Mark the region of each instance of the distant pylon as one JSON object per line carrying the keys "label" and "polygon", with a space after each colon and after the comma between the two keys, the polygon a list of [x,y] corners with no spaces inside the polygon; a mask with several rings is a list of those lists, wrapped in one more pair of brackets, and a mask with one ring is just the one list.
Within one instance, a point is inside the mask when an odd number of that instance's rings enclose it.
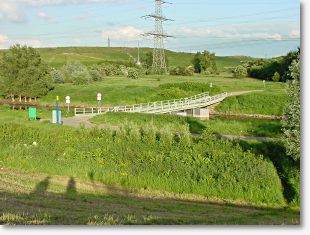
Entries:
{"label": "distant pylon", "polygon": [[141,65],[140,56],[140,44],[138,41],[138,57],[136,65],[137,63],[137,65]]}
{"label": "distant pylon", "polygon": [[108,39],[108,47],[111,47],[111,41],[109,36]]}
{"label": "distant pylon", "polygon": [[166,38],[173,37],[166,34],[164,34],[163,26],[163,22],[170,20],[164,17],[162,11],[162,5],[167,3],[169,3],[162,0],[155,0],[155,13],[153,14],[147,15],[143,17],[146,18],[153,18],[155,22],[155,31],[144,34],[146,36],[153,36],[154,38],[153,60],[152,69],[152,73],[157,74],[167,73],[167,68],[165,54],[164,42],[164,38]]}

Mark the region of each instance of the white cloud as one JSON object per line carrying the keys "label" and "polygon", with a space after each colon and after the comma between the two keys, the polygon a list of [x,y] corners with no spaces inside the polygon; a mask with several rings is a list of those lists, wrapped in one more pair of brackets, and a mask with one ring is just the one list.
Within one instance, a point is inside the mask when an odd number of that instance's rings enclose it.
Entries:
{"label": "white cloud", "polygon": [[49,16],[44,12],[38,12],[37,16],[43,18],[49,18]]}
{"label": "white cloud", "polygon": [[125,26],[123,27],[117,27],[106,30],[101,31],[101,34],[102,38],[106,39],[109,37],[112,39],[118,40],[123,39],[127,41],[130,40],[135,40],[139,39],[140,35],[144,33],[143,32],[141,29],[136,28],[132,26]]}
{"label": "white cloud", "polygon": [[300,38],[300,30],[292,30],[290,34],[290,37],[293,38]]}
{"label": "white cloud", "polygon": [[76,44],[80,44],[81,43],[81,39],[77,38],[73,39],[72,42]]}
{"label": "white cloud", "polygon": [[199,38],[211,38],[228,39],[235,40],[239,39],[246,40],[246,39],[253,40],[271,40],[278,41],[283,40],[283,36],[279,33],[265,32],[242,32],[242,30],[238,30],[238,28],[222,28],[219,27],[215,28],[210,27],[208,28],[199,28],[201,27],[193,28],[189,28],[185,27],[180,29],[175,30],[172,34],[176,34],[180,36],[185,36]]}
{"label": "white cloud", "polygon": [[6,49],[13,45],[17,44],[24,45],[25,45],[36,48],[40,48],[44,46],[42,42],[39,40],[34,38],[30,38],[14,39],[10,39],[6,36],[4,35],[0,35],[0,48],[2,49]]}
{"label": "white cloud", "polygon": [[4,43],[8,41],[8,37],[5,35],[1,35],[0,33],[0,43]]}
{"label": "white cloud", "polygon": [[123,3],[127,1],[128,0],[1,0],[0,3],[0,21],[1,19],[13,22],[20,22],[24,20],[25,20],[25,7],[39,7],[57,5],[73,5],[77,4],[98,3]]}

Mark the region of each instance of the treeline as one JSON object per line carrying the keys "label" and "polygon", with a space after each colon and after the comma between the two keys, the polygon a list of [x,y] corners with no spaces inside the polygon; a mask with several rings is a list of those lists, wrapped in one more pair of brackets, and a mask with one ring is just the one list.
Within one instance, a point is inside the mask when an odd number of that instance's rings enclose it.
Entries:
{"label": "treeline", "polygon": [[285,82],[288,80],[292,80],[290,69],[289,69],[293,61],[298,59],[300,54],[300,49],[296,50],[298,51],[293,51],[289,52],[286,56],[274,58],[272,59],[260,59],[249,62],[244,63],[243,65],[247,70],[248,76],[251,77],[260,79],[265,80],[279,82]]}
{"label": "treeline", "polygon": [[112,62],[95,64],[87,67],[78,61],[73,62],[69,62],[59,69],[52,69],[51,73],[54,83],[72,83],[75,85],[81,85],[88,84],[95,81],[102,81],[105,77],[110,76],[126,76],[132,79],[138,79],[143,72],[142,68],[138,66],[133,65],[129,66],[121,63],[114,63]]}

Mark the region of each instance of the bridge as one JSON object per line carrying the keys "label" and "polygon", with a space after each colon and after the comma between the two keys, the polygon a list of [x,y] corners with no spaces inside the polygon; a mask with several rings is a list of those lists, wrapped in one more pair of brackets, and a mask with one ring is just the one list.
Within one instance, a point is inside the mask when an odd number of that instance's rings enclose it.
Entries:
{"label": "bridge", "polygon": [[220,102],[229,96],[228,93],[224,93],[213,96],[210,96],[208,92],[206,92],[194,96],[178,99],[161,101],[125,106],[105,107],[75,108],[75,116],[94,116],[109,112],[115,112],[138,113],[163,114],[175,114],[185,116],[191,116],[198,117],[204,119],[209,119],[209,112],[208,107],[212,105]]}

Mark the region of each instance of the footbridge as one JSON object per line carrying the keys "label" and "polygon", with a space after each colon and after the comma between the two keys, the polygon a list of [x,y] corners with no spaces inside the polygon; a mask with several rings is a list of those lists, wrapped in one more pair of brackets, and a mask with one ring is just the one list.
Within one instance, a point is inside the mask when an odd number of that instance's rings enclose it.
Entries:
{"label": "footbridge", "polygon": [[126,106],[105,107],[97,108],[99,107],[83,108],[75,108],[75,116],[94,116],[109,112],[115,112],[138,113],[163,114],[175,114],[185,116],[191,116],[198,117],[204,119],[209,119],[209,111],[208,107],[215,104],[220,102],[229,96],[228,93],[224,93],[213,96],[210,96],[208,92],[206,92],[197,95],[180,99],[169,100],[139,104]]}

